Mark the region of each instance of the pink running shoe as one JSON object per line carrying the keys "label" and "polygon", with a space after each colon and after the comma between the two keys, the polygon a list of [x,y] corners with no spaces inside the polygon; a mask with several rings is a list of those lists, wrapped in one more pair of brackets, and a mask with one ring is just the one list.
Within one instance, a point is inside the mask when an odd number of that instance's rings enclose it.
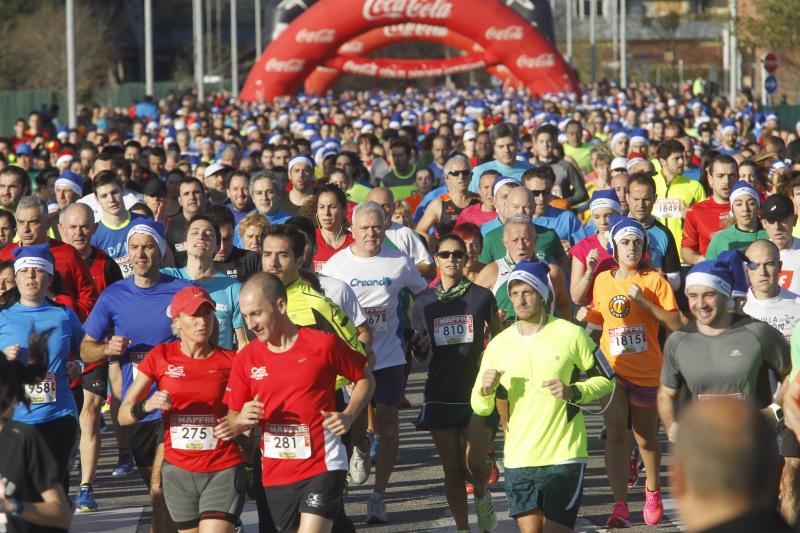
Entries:
{"label": "pink running shoe", "polygon": [[661,488],[660,488],[655,491],[650,491],[646,489],[646,498],[643,513],[644,520],[647,525],[654,525],[658,524],[662,517],[664,511]]}
{"label": "pink running shoe", "polygon": [[621,501],[615,503],[611,515],[608,520],[607,525],[612,528],[627,528],[631,526],[630,517],[630,512],[627,503]]}

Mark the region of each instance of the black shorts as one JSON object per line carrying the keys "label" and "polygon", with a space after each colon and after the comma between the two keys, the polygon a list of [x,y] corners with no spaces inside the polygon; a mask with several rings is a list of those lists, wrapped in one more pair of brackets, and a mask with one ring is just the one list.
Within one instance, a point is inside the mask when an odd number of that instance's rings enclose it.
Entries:
{"label": "black shorts", "polygon": [[406,380],[405,371],[405,365],[399,365],[384,368],[373,371],[373,375],[375,382],[375,389],[372,400],[372,405],[383,404],[395,407],[399,407],[405,391],[405,384]]}
{"label": "black shorts", "polygon": [[469,424],[473,416],[479,416],[493,432],[495,435],[499,425],[499,414],[496,407],[488,417],[482,417],[474,414],[470,404],[462,403],[425,402],[422,406],[418,417],[415,423],[417,429],[427,431],[454,428],[466,428]]}
{"label": "black shorts", "polygon": [[584,479],[585,464],[573,463],[538,467],[505,468],[505,483],[510,517],[515,518],[535,510],[541,510],[546,519],[570,528],[574,528],[581,502]]}
{"label": "black shorts", "polygon": [[794,432],[789,428],[784,426],[780,433],[781,441],[780,452],[782,457],[800,458],[800,446]]}
{"label": "black shorts", "polygon": [[105,398],[107,394],[108,380],[108,363],[104,362],[103,364],[97,366],[83,374],[82,388],[92,393]]}
{"label": "black shorts", "polygon": [[346,471],[333,471],[321,474],[299,482],[285,485],[264,487],[267,503],[275,526],[278,532],[289,531],[295,529],[299,526],[301,513],[313,514],[334,521],[340,513],[343,502],[343,494],[346,484]]}
{"label": "black shorts", "polygon": [[163,432],[161,418],[157,420],[140,422],[132,426],[126,428],[130,449],[137,467],[150,467],[153,465],[157,446],[163,441]]}

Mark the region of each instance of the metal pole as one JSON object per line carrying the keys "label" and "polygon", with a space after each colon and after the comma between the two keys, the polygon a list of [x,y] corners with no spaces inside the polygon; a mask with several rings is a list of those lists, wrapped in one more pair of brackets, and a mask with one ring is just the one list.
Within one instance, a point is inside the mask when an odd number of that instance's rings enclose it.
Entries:
{"label": "metal pole", "polygon": [[212,71],[213,59],[213,50],[212,46],[213,42],[212,25],[212,7],[211,0],[205,0],[204,2],[201,0],[201,4],[205,3],[205,37],[204,35],[205,43],[205,69],[208,73]]}
{"label": "metal pole", "polygon": [[255,18],[255,51],[256,59],[260,58],[262,50],[262,43],[261,10],[261,0],[254,0],[255,10],[254,16]]}
{"label": "metal pole", "polygon": [[596,29],[597,7],[597,0],[591,0],[590,5],[590,35],[591,57],[591,79],[594,83],[596,79]]}
{"label": "metal pole", "polygon": [[619,20],[618,11],[618,0],[610,0],[610,12],[606,12],[610,19],[611,30],[612,38],[612,61],[618,57],[618,36],[619,38],[618,27]]}
{"label": "metal pole", "polygon": [[627,71],[627,36],[626,31],[627,17],[626,0],[620,0],[620,18],[619,22],[620,38],[620,87],[627,87],[628,82]]}
{"label": "metal pole", "polygon": [[204,86],[203,82],[204,74],[203,39],[202,17],[203,19],[202,6],[202,0],[193,0],[193,22],[194,44],[194,54],[195,64],[194,66],[195,82],[197,89],[198,98],[200,101],[204,100]]}
{"label": "metal pole", "polygon": [[216,32],[215,39],[215,43],[216,49],[215,54],[216,64],[214,65],[215,69],[219,74],[221,78],[224,78],[224,72],[222,71],[223,59],[222,32],[222,0],[216,0],[215,7],[215,14],[216,18],[215,23]]}
{"label": "metal pole", "polygon": [[573,51],[573,45],[572,38],[573,30],[572,25],[573,21],[572,10],[574,0],[567,0],[566,5],[566,53],[567,61],[570,62],[572,61]]}
{"label": "metal pole", "polygon": [[239,92],[238,83],[238,46],[237,23],[237,0],[231,0],[231,11],[230,18],[231,34],[230,38],[231,44],[231,73],[232,97],[238,97]]}
{"label": "metal pole", "polygon": [[761,84],[760,82],[761,102],[762,106],[766,107],[768,103],[767,99],[768,95],[765,86],[765,82],[767,74],[765,67],[764,68],[766,55],[764,52],[761,56],[759,64],[760,66],[760,76]]}
{"label": "metal pole", "polygon": [[144,0],[144,16],[145,60],[145,91],[147,95],[154,96],[154,76],[153,53],[153,39],[152,16],[152,0]]}
{"label": "metal pole", "polygon": [[722,55],[723,63],[723,74],[722,81],[725,87],[729,90],[730,76],[730,30],[728,26],[723,26],[722,31],[722,35],[723,51]]}
{"label": "metal pole", "polygon": [[729,49],[730,55],[729,72],[730,76],[729,87],[729,103],[733,107],[737,95],[739,86],[738,73],[738,40],[736,34],[737,0],[729,0],[730,10],[730,31],[729,35],[730,41],[730,45]]}
{"label": "metal pole", "polygon": [[68,111],[68,123],[70,128],[77,127],[77,107],[76,84],[76,65],[75,42],[75,4],[74,0],[66,0],[66,37],[67,59],[67,89]]}
{"label": "metal pole", "polygon": [[683,87],[684,83],[684,62],[683,58],[678,60],[679,82],[679,84],[678,88],[680,92],[681,91]]}

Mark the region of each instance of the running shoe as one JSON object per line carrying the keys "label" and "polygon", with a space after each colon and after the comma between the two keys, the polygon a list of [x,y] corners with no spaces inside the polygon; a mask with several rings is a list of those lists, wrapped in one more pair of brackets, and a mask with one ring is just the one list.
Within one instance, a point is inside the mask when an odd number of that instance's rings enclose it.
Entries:
{"label": "running shoe", "polygon": [[629,476],[627,484],[628,488],[632,488],[637,484],[639,477],[639,458],[638,447],[634,445],[629,464]]}
{"label": "running shoe", "polygon": [[488,490],[483,498],[475,497],[475,504],[478,523],[478,528],[480,532],[493,532],[497,525],[497,516],[494,510],[493,506],[491,493]]}
{"label": "running shoe", "polygon": [[93,496],[93,489],[89,486],[80,486],[74,500],[75,508],[75,513],[87,513],[96,511],[98,506]]}
{"label": "running shoe", "polygon": [[647,525],[655,525],[659,523],[663,515],[664,509],[662,499],[662,493],[660,488],[655,491],[650,491],[646,489],[645,494],[645,504],[643,510],[643,514],[644,520]]}
{"label": "running shoe", "polygon": [[371,468],[370,455],[369,451],[361,451],[358,446],[354,446],[352,456],[350,460],[349,467],[350,478],[353,483],[357,485],[361,485],[365,483],[369,477]]}
{"label": "running shoe", "polygon": [[370,524],[387,523],[389,522],[383,495],[373,490],[368,500],[367,505],[366,523]]}
{"label": "running shoe", "polygon": [[630,512],[627,503],[619,501],[615,503],[610,517],[609,518],[607,523],[610,528],[627,528],[631,526],[630,517]]}
{"label": "running shoe", "polygon": [[124,454],[119,456],[118,462],[116,466],[112,472],[112,476],[118,477],[121,476],[126,476],[132,473],[134,468],[134,461],[132,455],[128,454]]}

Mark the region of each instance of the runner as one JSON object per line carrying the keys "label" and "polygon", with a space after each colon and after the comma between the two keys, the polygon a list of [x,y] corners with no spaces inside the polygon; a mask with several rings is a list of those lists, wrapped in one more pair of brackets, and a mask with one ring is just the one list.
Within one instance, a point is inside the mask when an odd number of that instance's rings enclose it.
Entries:
{"label": "runner", "polygon": [[720,154],[710,161],[707,172],[708,182],[712,190],[712,197],[691,206],[686,213],[681,244],[681,254],[683,261],[693,265],[703,261],[712,236],[723,228],[730,218],[730,194],[733,186],[738,179],[738,167],[736,161],[728,155]]}
{"label": "runner", "polygon": [[0,252],[0,260],[14,260],[13,250],[21,246],[27,246],[35,244],[48,244],[50,252],[55,260],[54,266],[59,276],[61,284],[61,292],[70,298],[75,302],[75,310],[79,319],[84,320],[88,315],[97,300],[97,291],[86,265],[75,248],[54,239],[49,239],[47,235],[48,227],[48,212],[46,204],[34,196],[25,196],[18,202],[16,213],[18,242],[7,244]]}
{"label": "runner", "polygon": [[298,215],[301,208],[305,205],[313,200],[314,163],[306,154],[298,154],[290,159],[286,168],[292,187],[288,194],[280,198],[279,209],[290,216]]}
{"label": "runner", "polygon": [[581,209],[581,203],[584,209],[589,198],[582,177],[575,165],[563,159],[559,159],[559,155],[555,150],[558,137],[558,128],[550,124],[542,124],[534,131],[532,136],[535,156],[530,162],[535,166],[549,166],[554,173],[555,181],[550,191],[558,198],[566,199],[570,207]]}
{"label": "runner", "polygon": [[415,296],[428,287],[408,256],[382,245],[386,226],[383,207],[372,201],[366,201],[358,206],[354,212],[353,224],[354,244],[333,256],[324,267],[322,273],[344,281],[352,287],[369,318],[369,324],[374,335],[373,348],[377,358],[374,370],[376,386],[374,399],[376,432],[380,442],[376,462],[375,488],[368,501],[367,522],[388,523],[388,516],[385,509],[384,494],[395,463],[398,446],[398,408],[403,395],[406,362],[402,344],[400,318],[397,313],[400,290],[407,289]]}
{"label": "runner", "polygon": [[[486,170],[496,170],[500,175],[508,177],[520,182],[522,173],[534,165],[526,161],[517,160],[518,147],[517,143],[518,135],[516,127],[510,123],[504,122],[491,127],[490,137],[493,148],[494,160],[478,165],[472,169],[472,177],[469,188],[469,192],[478,193],[480,178]],[[497,191],[495,187],[495,197],[497,197]]]}
{"label": "runner", "polygon": [[416,423],[418,429],[431,431],[444,471],[445,494],[458,531],[469,531],[465,481],[473,484],[480,531],[492,531],[498,521],[492,506],[488,483],[490,467],[486,459],[491,442],[498,427],[498,415],[496,411],[487,417],[474,416],[469,401],[471,389],[476,380],[487,329],[496,336],[502,329],[494,296],[488,291],[465,278],[463,270],[467,254],[466,244],[460,237],[450,234],[442,237],[437,243],[436,258],[440,279],[433,289],[427,289],[414,302],[412,324],[415,332],[412,344],[413,355],[420,360],[430,358],[422,408]]}
{"label": "runner", "polygon": [[556,178],[551,166],[544,165],[527,170],[523,174],[522,181],[524,186],[532,192],[534,204],[534,209],[531,215],[534,223],[554,230],[558,235],[563,245],[567,248],[574,244],[573,240],[576,233],[581,229],[581,225],[575,214],[569,210],[559,209],[551,206],[552,192]]}
{"label": "runner", "polygon": [[[90,512],[96,510],[97,506],[93,496],[93,486],[101,444],[99,433],[101,416],[100,410],[107,397],[109,382],[109,369],[107,361],[85,364],[82,377],[83,403],[80,413],[80,437],[81,477],[79,490],[75,497],[76,512]],[[96,226],[92,209],[82,203],[74,203],[61,210],[59,216],[59,233],[65,243],[72,245],[86,262],[99,293],[109,285],[123,279],[120,267],[102,250],[90,244]],[[119,455],[116,467],[112,471],[112,475],[118,476],[130,474],[133,469],[133,460],[124,433],[117,424],[119,403],[116,399],[121,395],[121,375],[112,384],[113,390],[111,406],[111,417],[117,443]]]}
{"label": "runner", "polygon": [[480,203],[479,195],[468,192],[471,171],[468,159],[460,154],[452,157],[444,165],[444,180],[448,192],[428,204],[425,213],[417,225],[416,230],[427,239],[429,238],[429,230],[433,229],[438,236],[450,233],[456,224],[456,220],[462,211],[466,208]]}
{"label": "runner", "polygon": [[[382,186],[387,188],[392,191],[393,195],[400,200],[405,199],[413,194],[417,188],[416,183],[417,167],[412,158],[412,150],[411,146],[407,141],[401,140],[395,140],[390,147],[391,162],[392,164],[391,169],[378,180]],[[435,177],[432,170],[428,169],[431,176],[435,182]]]}
{"label": "runner", "polygon": [[[179,340],[155,345],[138,366],[138,374],[126,396],[120,412],[120,422],[127,426],[133,425],[159,410],[162,415],[164,458],[161,475],[165,500],[172,519],[180,531],[209,531],[233,533],[243,506],[245,478],[241,451],[235,442],[226,417],[227,408],[222,400],[236,353],[218,347],[212,339],[216,336],[215,300],[201,287],[187,287],[175,293],[168,311]],[[158,392],[150,394],[154,382]]]}
{"label": "runner", "polygon": [[[146,219],[139,219],[129,229],[127,244],[133,270],[132,276],[105,289],[85,324],[86,333],[80,352],[84,360],[90,363],[107,359],[111,365],[119,365],[122,381],[122,397],[126,395],[138,374],[138,366],[154,345],[175,340],[166,311],[176,292],[190,283],[160,273],[160,261],[168,246],[155,223]],[[160,488],[160,464],[156,460],[161,431],[160,412],[150,413],[142,422],[127,430],[130,447],[140,475],[150,490],[150,500],[153,507],[152,526],[159,531],[170,527]]]}
{"label": "runner", "polygon": [[81,366],[68,360],[70,353],[77,354],[83,335],[83,329],[78,318],[72,310],[58,305],[47,299],[54,277],[54,259],[47,244],[39,244],[14,249],[14,270],[19,299],[0,313],[0,346],[6,358],[27,364],[29,335],[36,332],[46,336],[48,358],[47,373],[41,381],[26,387],[29,404],[20,406],[14,411],[13,420],[34,426],[46,443],[56,463],[57,469],[57,479],[67,494],[69,487],[69,459],[78,433],[77,411],[74,399],[69,387],[70,376],[75,372],[80,375]]}
{"label": "runner", "polygon": [[[507,250],[506,256],[489,264],[483,268],[476,278],[475,283],[492,291],[496,298],[504,329],[517,320],[512,301],[508,297],[507,285],[509,277],[517,264],[524,260],[530,261],[534,260],[537,241],[537,235],[528,215],[515,215],[503,226],[504,234],[504,244]],[[566,289],[565,274],[557,264],[548,264],[549,280],[553,299],[546,302],[549,312],[565,319],[572,316],[572,311]],[[530,195],[525,188],[518,189]]]}
{"label": "runner", "polygon": [[765,239],[769,238],[759,222],[759,213],[760,195],[754,187],[743,181],[734,183],[730,193],[730,204],[733,220],[733,224],[713,235],[709,244],[705,255],[708,260],[714,260],[722,252],[728,250],[743,250],[751,243],[759,239]]}
{"label": "runner", "polygon": [[469,206],[463,209],[456,219],[456,226],[466,223],[472,223],[479,227],[497,217],[493,189],[496,177],[500,175],[497,171],[492,170],[488,170],[483,172],[479,179],[479,184],[478,191],[480,202]]}
{"label": "runner", "polygon": [[316,249],[313,260],[313,269],[315,273],[321,271],[326,261],[336,253],[353,242],[353,236],[348,230],[348,224],[346,218],[347,198],[342,190],[335,185],[327,184],[320,189],[317,196],[316,211]]}
{"label": "runner", "polygon": [[[606,363],[596,363],[595,344],[580,327],[549,314],[545,303],[551,296],[545,264],[522,261],[510,276],[508,288],[518,322],[495,337],[487,346],[471,395],[471,405],[476,415],[488,416],[494,411],[496,390],[501,384],[507,391],[512,414],[508,424],[515,429],[505,434],[504,453],[506,488],[510,514],[516,521],[520,531],[573,532],[581,501],[585,466],[588,458],[586,429],[579,405],[611,393],[614,387]],[[576,372],[599,370],[601,374],[576,383]],[[529,384],[523,388],[516,384],[523,382]]]}
{"label": "runner", "polygon": [[797,217],[795,213],[794,204],[788,197],[782,194],[775,194],[770,196],[764,201],[761,211],[761,222],[768,237],[778,248],[780,253],[781,269],[779,276],[779,283],[781,287],[796,294],[800,294],[800,275],[795,275],[800,268],[800,239],[792,236],[792,231],[796,223]]}
{"label": "runner", "polygon": [[10,419],[9,413],[23,411],[29,408],[33,399],[28,393],[47,382],[49,372],[48,349],[48,338],[39,332],[27,339],[26,362],[23,358],[9,359],[5,356],[0,357],[0,457],[0,518],[3,528],[10,532],[44,531],[67,531],[73,516],[63,487],[62,468],[57,463],[49,448],[52,444],[45,440],[38,427]]}
{"label": "runner", "polygon": [[187,265],[182,268],[163,268],[162,273],[175,278],[192,281],[195,285],[207,290],[216,303],[215,313],[218,323],[218,346],[226,350],[243,347],[247,342],[238,303],[241,284],[218,270],[212,259],[219,248],[220,236],[219,228],[215,226],[209,217],[203,214],[197,214],[190,220],[187,230],[187,240],[184,248],[187,255]]}
{"label": "runner", "polygon": [[599,273],[595,281],[593,298],[594,310],[582,307],[575,316],[578,320],[602,327],[600,348],[607,357],[616,375],[617,386],[614,395],[606,400],[607,408],[604,413],[604,421],[607,432],[605,443],[605,461],[609,482],[615,502],[607,524],[612,527],[629,527],[631,523],[627,499],[627,483],[631,453],[628,423],[629,415],[635,439],[645,464],[646,480],[646,498],[643,512],[645,524],[656,525],[664,514],[659,477],[661,456],[658,434],[659,421],[656,401],[662,358],[658,337],[660,325],[674,331],[681,326],[681,318],[673,292],[666,279],[642,261],[647,239],[645,229],[636,221],[627,217],[616,217],[611,220],[609,247],[618,268]]}
{"label": "runner", "polygon": [[167,226],[166,234],[166,238],[171,247],[177,252],[183,252],[186,238],[186,232],[189,220],[207,204],[207,196],[203,185],[201,181],[192,177],[186,177],[180,181],[178,188],[178,200],[181,210],[177,215],[171,218]]}
{"label": "runner", "polygon": [[590,204],[590,209],[592,213],[592,220],[597,229],[596,233],[581,240],[570,249],[570,254],[572,258],[570,293],[572,300],[576,305],[584,305],[592,302],[595,279],[598,275],[615,267],[613,256],[608,251],[610,242],[607,235],[610,228],[610,218],[614,215],[621,215],[621,207],[616,192],[612,189],[596,191],[593,195]]}
{"label": "runner", "polygon": [[[369,400],[374,388],[374,382],[362,356],[351,349],[335,335],[294,325],[286,315],[287,296],[281,280],[271,274],[258,273],[244,284],[240,301],[247,326],[258,337],[236,357],[226,390],[225,403],[229,406],[228,419],[232,432],[237,435],[257,427],[262,431],[262,484],[277,531],[296,530],[315,532],[330,531],[342,507],[347,467],[346,453],[340,439]],[[344,376],[355,383],[348,406],[337,413],[334,389],[337,374]]]}
{"label": "runner", "polygon": [[[249,194],[252,199],[255,211],[264,217],[268,222],[273,224],[282,223],[289,218],[289,215],[279,210],[278,203],[281,193],[277,189],[277,184],[274,175],[269,171],[265,170],[254,174],[249,183]],[[234,228],[234,246],[241,247],[241,243],[239,235],[239,225],[237,222]]]}

